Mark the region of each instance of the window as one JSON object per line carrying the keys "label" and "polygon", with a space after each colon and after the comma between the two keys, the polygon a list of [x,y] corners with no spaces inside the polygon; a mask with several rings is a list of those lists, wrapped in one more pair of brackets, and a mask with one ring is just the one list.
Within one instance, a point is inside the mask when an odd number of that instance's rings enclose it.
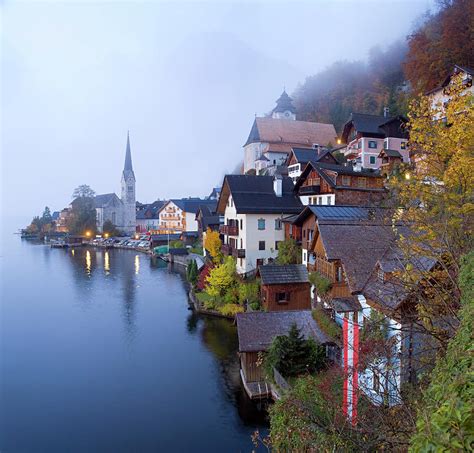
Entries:
{"label": "window", "polygon": [[259,241],[259,250],[265,250],[265,241]]}
{"label": "window", "polygon": [[277,303],[282,304],[288,303],[289,299],[289,293],[285,292],[277,292],[275,295],[275,299]]}
{"label": "window", "polygon": [[338,282],[342,282],[342,268],[343,267],[339,266],[337,267],[336,268],[336,281]]}
{"label": "window", "polygon": [[265,230],[265,219],[258,219],[258,230]]}
{"label": "window", "polygon": [[384,142],[384,149],[389,149],[388,139],[385,139]]}
{"label": "window", "polygon": [[243,228],[243,221],[244,220],[240,219],[240,230],[244,229]]}
{"label": "window", "polygon": [[327,205],[331,205],[331,196],[326,196],[326,203]]}
{"label": "window", "polygon": [[275,241],[275,250],[278,250],[278,245],[280,241]]}
{"label": "window", "polygon": [[112,212],[112,220],[111,220],[114,225],[116,225],[116,213],[114,212]]}
{"label": "window", "polygon": [[350,176],[343,176],[342,179],[342,185],[346,186],[350,186],[350,182],[351,180]]}
{"label": "window", "polygon": [[406,142],[401,142],[400,147],[403,151],[404,150],[406,149]]}
{"label": "window", "polygon": [[128,192],[131,193],[133,192],[133,185],[129,185],[128,188]]}
{"label": "window", "polygon": [[358,178],[358,187],[366,187],[366,178],[360,177],[362,178]]}
{"label": "window", "polygon": [[371,165],[375,165],[376,163],[376,156],[369,156],[369,162]]}
{"label": "window", "polygon": [[275,230],[281,230],[282,228],[282,220],[280,219],[275,219]]}
{"label": "window", "polygon": [[371,149],[377,149],[377,142],[372,140],[371,139],[368,143],[368,147]]}
{"label": "window", "polygon": [[244,239],[240,238],[240,248],[243,249],[243,240]]}
{"label": "window", "polygon": [[239,260],[239,264],[242,269],[243,266],[243,260],[241,257]]}
{"label": "window", "polygon": [[361,142],[359,142],[361,141],[357,142],[357,149],[361,149]]}

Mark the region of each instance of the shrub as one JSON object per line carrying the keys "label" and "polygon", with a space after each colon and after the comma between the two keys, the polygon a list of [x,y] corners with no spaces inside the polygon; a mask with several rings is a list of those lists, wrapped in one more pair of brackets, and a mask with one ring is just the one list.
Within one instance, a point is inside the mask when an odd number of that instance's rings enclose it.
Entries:
{"label": "shrub", "polygon": [[236,266],[235,259],[231,257],[227,257],[222,264],[211,269],[207,279],[208,286],[206,291],[212,296],[216,298],[222,298],[230,289],[236,285]]}
{"label": "shrub", "polygon": [[315,286],[317,294],[320,296],[322,296],[328,293],[331,288],[332,285],[329,279],[328,279],[317,272],[312,272],[309,277],[310,283]]}
{"label": "shrub", "polygon": [[179,240],[175,240],[177,241],[171,241],[170,244],[170,248],[183,248],[185,247],[183,242]]}
{"label": "shrub", "polygon": [[341,339],[342,335],[342,330],[338,324],[329,317],[322,307],[318,306],[312,313],[313,318],[319,326],[324,333],[330,337],[337,339]]}
{"label": "shrub", "polygon": [[226,316],[234,316],[238,313],[242,313],[244,311],[243,307],[237,304],[231,303],[226,303],[226,304],[220,307],[218,307],[218,311],[222,314]]}
{"label": "shrub", "polygon": [[278,255],[276,259],[276,263],[281,265],[288,264],[301,264],[301,247],[299,247],[294,239],[287,239],[278,243]]}
{"label": "shrub", "polygon": [[243,282],[239,283],[238,288],[238,297],[239,303],[243,305],[247,302],[249,304],[259,303],[259,295],[260,285],[258,280],[255,280],[251,282]]}
{"label": "shrub", "polygon": [[257,311],[261,309],[261,305],[259,301],[255,301],[257,302],[253,302],[249,303],[249,306],[253,311]]}
{"label": "shrub", "polygon": [[287,336],[279,336],[274,339],[269,349],[265,358],[265,369],[268,376],[273,376],[273,368],[275,368],[285,377],[297,376],[306,373],[312,373],[323,368],[325,364],[325,350],[312,339],[305,339],[295,323],[291,327]]}

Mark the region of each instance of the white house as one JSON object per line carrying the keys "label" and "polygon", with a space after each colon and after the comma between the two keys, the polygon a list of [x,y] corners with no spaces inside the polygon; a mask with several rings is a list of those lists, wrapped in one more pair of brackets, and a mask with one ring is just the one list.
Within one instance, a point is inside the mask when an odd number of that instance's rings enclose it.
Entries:
{"label": "white house", "polygon": [[280,177],[245,175],[227,175],[224,180],[217,208],[217,213],[224,216],[224,224],[219,229],[224,238],[223,249],[224,254],[234,256],[237,260],[237,273],[242,274],[250,274],[256,271],[258,266],[270,262],[278,256],[278,243],[285,239],[282,218],[292,214],[297,214],[302,210],[302,205],[298,197],[293,192],[293,184],[291,179],[287,177]]}

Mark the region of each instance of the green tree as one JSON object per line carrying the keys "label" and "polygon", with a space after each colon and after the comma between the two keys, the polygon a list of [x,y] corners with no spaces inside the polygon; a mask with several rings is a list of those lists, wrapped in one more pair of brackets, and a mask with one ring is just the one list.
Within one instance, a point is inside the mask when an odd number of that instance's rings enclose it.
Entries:
{"label": "green tree", "polygon": [[272,369],[275,368],[284,376],[288,377],[301,375],[307,373],[313,373],[323,368],[325,364],[325,351],[323,347],[319,345],[311,338],[305,339],[295,322],[291,327],[287,336],[279,336],[274,339],[267,353],[265,360],[265,368],[268,374],[273,375]]}
{"label": "green tree", "polygon": [[190,261],[187,268],[187,278],[189,282],[194,286],[197,282],[199,275],[198,267],[195,259],[191,260]]}
{"label": "green tree", "polygon": [[83,184],[74,189],[72,196],[73,199],[78,198],[93,198],[95,195],[95,191],[91,189],[90,185]]}
{"label": "green tree", "polygon": [[283,265],[284,264],[301,264],[301,248],[294,239],[290,238],[283,241],[279,242],[278,247],[278,255],[276,259],[277,264]]}
{"label": "green tree", "polygon": [[96,230],[96,213],[94,203],[94,197],[95,193],[88,185],[81,185],[74,190],[73,197],[75,197],[71,204],[72,207],[71,214],[68,218],[67,225],[69,233],[83,235],[89,233],[91,236],[95,234]]}
{"label": "green tree", "polygon": [[41,220],[43,224],[50,224],[52,221],[52,216],[50,210],[48,206],[46,206],[44,210],[42,215]]}
{"label": "green tree", "polygon": [[112,237],[121,235],[120,234],[120,232],[112,222],[113,221],[107,220],[106,220],[103,225],[102,229],[103,233],[104,233]]}
{"label": "green tree", "polygon": [[233,257],[227,256],[223,263],[211,269],[207,279],[207,283],[208,285],[206,291],[212,298],[221,298],[225,296],[228,291],[236,285],[236,263]]}

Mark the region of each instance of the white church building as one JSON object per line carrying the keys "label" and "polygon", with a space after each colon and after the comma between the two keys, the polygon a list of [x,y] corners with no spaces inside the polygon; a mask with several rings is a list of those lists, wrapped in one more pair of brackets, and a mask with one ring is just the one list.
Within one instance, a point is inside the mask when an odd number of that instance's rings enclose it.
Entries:
{"label": "white church building", "polygon": [[96,213],[97,228],[99,232],[103,232],[103,226],[106,221],[111,221],[115,227],[124,233],[130,235],[134,234],[136,230],[136,196],[135,187],[136,181],[132,165],[129,134],[127,134],[127,140],[125,160],[121,181],[121,199],[114,193],[95,195],[94,202]]}

